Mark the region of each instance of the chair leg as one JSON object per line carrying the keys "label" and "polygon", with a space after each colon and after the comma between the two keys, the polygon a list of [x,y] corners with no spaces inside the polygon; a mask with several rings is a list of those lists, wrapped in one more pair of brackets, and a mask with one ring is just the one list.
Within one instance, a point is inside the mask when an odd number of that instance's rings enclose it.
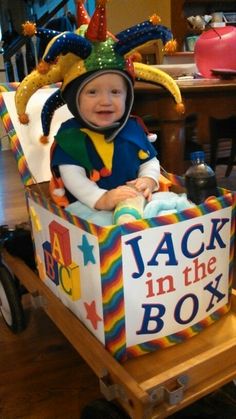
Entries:
{"label": "chair leg", "polygon": [[215,138],[211,140],[210,151],[210,165],[213,170],[215,170],[217,160],[218,144],[218,140],[219,139]]}
{"label": "chair leg", "polygon": [[225,174],[225,177],[229,177],[233,168],[235,159],[236,157],[236,138],[233,138],[232,141],[231,151],[227,167]]}

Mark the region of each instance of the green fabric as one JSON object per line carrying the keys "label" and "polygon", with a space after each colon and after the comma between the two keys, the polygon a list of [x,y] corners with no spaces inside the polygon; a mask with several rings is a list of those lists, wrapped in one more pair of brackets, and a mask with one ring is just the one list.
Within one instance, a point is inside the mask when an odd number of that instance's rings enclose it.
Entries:
{"label": "green fabric", "polygon": [[93,168],[88,155],[86,145],[86,141],[87,135],[83,133],[80,129],[76,128],[69,128],[59,132],[55,137],[57,142],[62,149],[82,166],[86,168],[90,172]]}
{"label": "green fabric", "polygon": [[116,43],[113,39],[109,38],[103,42],[96,42],[92,43],[92,51],[90,55],[84,60],[84,64],[87,72],[101,70],[111,69],[122,70],[126,70],[126,62],[124,58],[120,54],[116,53],[114,47]]}

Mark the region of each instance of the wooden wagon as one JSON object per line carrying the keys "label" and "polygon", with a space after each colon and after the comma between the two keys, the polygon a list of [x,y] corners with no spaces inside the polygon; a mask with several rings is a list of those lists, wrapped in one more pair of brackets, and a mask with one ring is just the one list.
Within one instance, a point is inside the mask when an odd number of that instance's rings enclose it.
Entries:
{"label": "wooden wagon", "polygon": [[[125,414],[134,419],[166,417],[192,403],[198,399],[236,378],[236,294],[233,287],[235,249],[234,245],[235,227],[235,196],[231,191],[220,190],[220,197],[203,204],[176,214],[170,214],[117,226],[113,225],[102,227],[70,214],[53,204],[48,195],[48,149],[37,143],[38,107],[48,94],[48,88],[40,90],[38,98],[31,105],[35,110],[36,118],[29,127],[19,127],[13,104],[14,86],[2,85],[1,112],[3,122],[11,140],[11,146],[17,160],[20,174],[24,183],[34,245],[37,271],[32,270],[24,261],[3,250],[1,255],[0,278],[2,296],[7,314],[4,318],[12,330],[20,330],[22,326],[22,314],[20,298],[15,290],[15,280],[19,281],[43,307],[48,315],[98,376],[101,391],[105,397],[102,418],[122,418]],[[64,109],[55,122],[55,128],[66,115]],[[172,180],[177,191],[181,182],[172,175]],[[34,161],[36,165],[36,172],[32,165]]]}

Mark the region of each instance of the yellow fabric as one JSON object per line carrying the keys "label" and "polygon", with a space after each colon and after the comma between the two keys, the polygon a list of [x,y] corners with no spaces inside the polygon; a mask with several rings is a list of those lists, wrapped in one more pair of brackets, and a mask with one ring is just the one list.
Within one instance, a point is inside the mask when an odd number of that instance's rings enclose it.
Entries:
{"label": "yellow fabric", "polygon": [[96,149],[96,150],[104,164],[104,166],[110,170],[112,169],[112,163],[114,151],[114,143],[112,142],[107,142],[105,139],[104,135],[99,133],[94,132],[86,128],[83,128],[80,130],[87,134],[93,143],[93,144]]}

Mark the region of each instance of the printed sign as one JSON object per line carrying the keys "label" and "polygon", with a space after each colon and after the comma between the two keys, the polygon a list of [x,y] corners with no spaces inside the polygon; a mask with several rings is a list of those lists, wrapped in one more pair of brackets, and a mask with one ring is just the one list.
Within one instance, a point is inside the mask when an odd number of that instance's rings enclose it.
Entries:
{"label": "printed sign", "polygon": [[123,273],[126,320],[126,338],[128,347],[137,344],[170,335],[176,333],[197,323],[207,317],[228,302],[228,284],[229,268],[228,264],[230,247],[229,242],[231,222],[231,209],[227,208],[191,220],[187,220],[176,224],[157,227],[141,231],[122,237]]}

